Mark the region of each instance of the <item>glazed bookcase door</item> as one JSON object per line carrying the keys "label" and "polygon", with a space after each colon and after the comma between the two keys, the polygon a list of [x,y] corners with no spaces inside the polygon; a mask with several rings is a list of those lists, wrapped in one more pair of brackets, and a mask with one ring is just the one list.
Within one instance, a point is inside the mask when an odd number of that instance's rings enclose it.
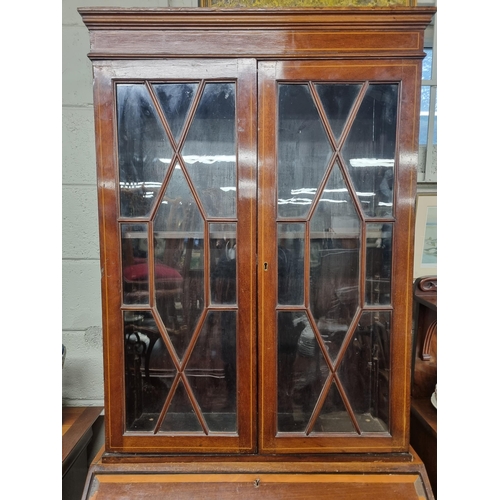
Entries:
{"label": "glazed bookcase door", "polygon": [[418,63],[385,60],[376,62],[259,62],[259,245],[259,391],[260,451],[274,453],[382,452],[406,449],[407,396],[411,310],[410,272],[413,174],[409,162],[415,149],[415,122]]}
{"label": "glazed bookcase door", "polygon": [[96,62],[94,66],[95,84],[96,123],[113,123],[113,127],[97,129],[104,307],[106,312],[104,330],[106,402],[108,451],[147,452],[255,452],[255,322],[255,213],[256,115],[255,60],[210,61],[135,61]]}

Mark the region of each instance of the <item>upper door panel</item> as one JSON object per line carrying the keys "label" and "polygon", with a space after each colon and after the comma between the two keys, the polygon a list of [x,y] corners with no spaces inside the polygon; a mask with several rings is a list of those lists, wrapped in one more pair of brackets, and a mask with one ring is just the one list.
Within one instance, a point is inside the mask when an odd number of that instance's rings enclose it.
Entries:
{"label": "upper door panel", "polygon": [[[251,293],[255,286],[256,144],[255,60],[243,60],[221,63],[217,61],[153,61],[146,67],[126,61],[96,66],[96,103],[115,103],[111,110],[106,106],[96,106],[100,121],[109,115],[115,124],[114,135],[101,129],[100,197],[103,234],[105,276],[120,276],[119,294],[111,280],[104,279],[105,296],[108,301],[108,323],[105,328],[107,358],[106,379],[111,386],[124,375],[122,389],[106,391],[108,411],[119,418],[109,421],[111,450],[251,452],[255,450],[255,301]],[[121,261],[106,259],[107,249],[120,248]],[[242,282],[250,294],[239,292]]]}
{"label": "upper door panel", "polygon": [[[259,290],[261,374],[261,449],[275,452],[288,452],[300,447],[312,452],[333,452],[350,448],[365,451],[393,451],[404,443],[404,415],[397,409],[404,406],[404,390],[400,383],[408,374],[408,366],[393,361],[394,352],[402,352],[410,332],[403,299],[407,301],[409,290],[396,284],[407,283],[407,277],[399,271],[407,265],[410,240],[399,239],[398,253],[394,251],[395,237],[409,233],[411,221],[406,207],[401,202],[412,192],[411,175],[403,159],[414,143],[412,119],[405,123],[402,117],[415,114],[405,103],[415,87],[416,64],[386,61],[375,64],[328,62],[262,62],[259,66],[259,191],[267,194],[259,199]],[[269,139],[276,130],[276,141]]]}

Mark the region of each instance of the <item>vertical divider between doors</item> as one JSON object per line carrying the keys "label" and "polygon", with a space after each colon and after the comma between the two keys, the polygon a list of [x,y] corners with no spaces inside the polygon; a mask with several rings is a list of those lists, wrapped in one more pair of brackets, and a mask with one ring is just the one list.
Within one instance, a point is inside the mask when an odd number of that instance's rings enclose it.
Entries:
{"label": "vertical divider between doors", "polygon": [[[276,391],[271,389],[277,387],[277,377],[274,358],[275,354],[276,318],[276,284],[277,280],[276,236],[276,129],[276,62],[266,61],[258,63],[258,107],[259,111],[258,122],[259,126],[258,155],[258,271],[258,326],[259,380],[258,410],[259,414],[259,451],[272,451],[272,445],[277,429],[276,423],[271,420],[277,413]],[[268,267],[264,268],[266,262]]]}
{"label": "vertical divider between doors", "polygon": [[[244,410],[238,407],[238,431],[241,451],[252,453],[257,452],[257,392],[258,377],[257,346],[257,326],[258,310],[257,301],[258,293],[256,271],[257,237],[257,124],[257,82],[256,59],[238,59],[237,64],[238,83],[237,88],[236,130],[237,136],[237,184],[238,188],[237,225],[237,277],[238,335],[238,373],[241,375],[238,380],[238,400],[242,402]],[[240,351],[242,344],[247,351]]]}

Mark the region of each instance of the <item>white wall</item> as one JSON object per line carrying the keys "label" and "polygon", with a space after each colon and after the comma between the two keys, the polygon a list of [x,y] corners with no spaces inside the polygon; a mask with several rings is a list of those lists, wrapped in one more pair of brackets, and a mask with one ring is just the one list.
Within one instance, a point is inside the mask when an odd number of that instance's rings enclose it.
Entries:
{"label": "white wall", "polygon": [[62,342],[67,348],[67,355],[62,374],[62,403],[69,406],[103,405],[103,370],[101,302],[96,180],[91,62],[87,57],[90,48],[88,31],[82,22],[76,7],[104,6],[115,7],[197,7],[197,0],[63,0],[62,5],[62,224]]}

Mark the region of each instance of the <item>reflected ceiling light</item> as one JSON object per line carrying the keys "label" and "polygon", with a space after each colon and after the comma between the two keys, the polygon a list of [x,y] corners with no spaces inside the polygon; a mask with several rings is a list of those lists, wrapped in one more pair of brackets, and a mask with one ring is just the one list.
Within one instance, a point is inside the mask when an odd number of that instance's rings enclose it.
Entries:
{"label": "reflected ceiling light", "polygon": [[225,192],[234,191],[236,191],[236,187],[220,187],[221,190]]}
{"label": "reflected ceiling light", "polygon": [[150,188],[155,188],[159,189],[163,183],[159,182],[151,182],[153,181],[145,182],[123,182],[123,181],[119,183],[121,189],[132,189],[145,188],[143,187]]}
{"label": "reflected ceiling light", "polygon": [[339,193],[348,192],[348,189],[346,188],[339,188],[335,189],[324,189],[324,192],[327,193]]}
{"label": "reflected ceiling light", "polygon": [[[297,189],[292,189],[291,191],[291,195],[304,194],[308,194],[315,195],[317,191],[317,188],[299,188]],[[323,192],[328,193],[335,193],[348,192],[347,188],[336,188],[334,189],[324,189]]]}
{"label": "reflected ceiling light", "polygon": [[305,205],[311,204],[311,200],[310,199],[298,198],[287,199],[289,200],[279,199],[278,201],[278,205],[288,204]]}
{"label": "reflected ceiling light", "polygon": [[300,188],[298,189],[292,189],[291,192],[292,195],[303,194],[313,194],[313,195],[317,192],[317,188]]}
{"label": "reflected ceiling light", "polygon": [[347,200],[344,200],[328,199],[323,198],[318,201],[322,202],[337,203],[347,203]]}
{"label": "reflected ceiling light", "polygon": [[357,168],[368,167],[389,167],[394,168],[394,159],[386,159],[364,158],[360,158],[356,159],[350,159],[350,165]]}
{"label": "reflected ceiling light", "polygon": [[[234,155],[187,155],[182,157],[185,163],[192,164],[198,163],[207,164],[207,165],[219,162],[236,162],[236,156]],[[171,162],[171,158],[159,158],[160,162],[168,164]]]}

